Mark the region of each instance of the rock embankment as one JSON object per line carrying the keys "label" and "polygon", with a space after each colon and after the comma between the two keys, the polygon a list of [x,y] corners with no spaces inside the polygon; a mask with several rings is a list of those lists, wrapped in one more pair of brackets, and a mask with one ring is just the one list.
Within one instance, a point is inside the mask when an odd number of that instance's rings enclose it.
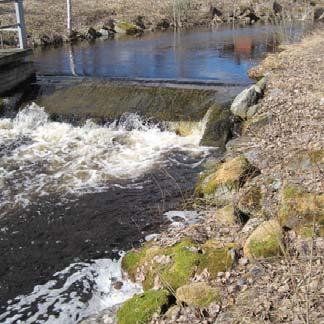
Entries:
{"label": "rock embankment", "polygon": [[[232,106],[232,111],[242,122],[242,136],[229,142],[223,160],[209,161],[197,184],[197,192],[192,207],[203,211],[206,216],[201,223],[181,229],[170,229],[147,243],[140,249],[129,252],[122,261],[124,269],[132,279],[143,284],[144,294],[135,296],[118,310],[119,323],[134,323],[134,318],[140,323],[239,323],[261,323],[270,321],[277,323],[321,323],[324,315],[323,303],[324,201],[323,173],[324,163],[323,119],[324,115],[324,31],[317,31],[299,44],[289,46],[279,54],[269,55],[261,65],[250,72],[253,77],[263,81],[238,95]],[[252,113],[248,113],[254,105],[259,105]]]}

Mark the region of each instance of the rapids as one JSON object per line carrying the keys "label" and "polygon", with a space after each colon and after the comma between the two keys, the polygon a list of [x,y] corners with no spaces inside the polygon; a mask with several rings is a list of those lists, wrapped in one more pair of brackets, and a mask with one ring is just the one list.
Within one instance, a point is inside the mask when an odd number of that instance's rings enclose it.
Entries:
{"label": "rapids", "polygon": [[[165,130],[158,125],[146,120],[135,114],[123,114],[120,119],[103,126],[88,120],[82,126],[73,126],[67,123],[52,122],[43,107],[32,104],[19,112],[14,119],[0,119],[0,188],[2,193],[0,197],[0,216],[5,214],[10,208],[27,207],[34,198],[47,196],[59,193],[64,200],[71,194],[78,194],[104,191],[117,184],[118,180],[125,179],[132,180],[138,178],[153,167],[162,168],[169,162],[167,154],[173,151],[181,151],[194,156],[204,156],[208,151],[199,145],[207,120],[203,119],[200,123],[196,123],[188,136],[182,137],[171,131]],[[127,186],[132,186],[132,181],[128,181]]]}

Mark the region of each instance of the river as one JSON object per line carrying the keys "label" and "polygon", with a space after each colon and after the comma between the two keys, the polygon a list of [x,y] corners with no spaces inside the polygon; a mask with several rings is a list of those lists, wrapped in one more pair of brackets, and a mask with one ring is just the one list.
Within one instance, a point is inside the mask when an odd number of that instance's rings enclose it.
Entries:
{"label": "river", "polygon": [[[165,213],[179,208],[182,201],[193,193],[194,184],[206,158],[212,155],[219,156],[223,153],[220,148],[201,145],[208,122],[210,107],[215,103],[224,108],[242,88],[252,82],[247,75],[248,69],[256,64],[269,52],[273,52],[278,44],[272,26],[239,28],[226,27],[148,34],[140,38],[125,38],[82,43],[35,51],[33,59],[38,73],[38,81],[24,100],[18,112],[8,111],[0,120],[0,323],[75,323],[104,309],[115,306],[141,290],[140,286],[123,279],[120,267],[120,254],[141,243],[147,235],[158,232],[171,222]],[[114,285],[118,281],[123,281],[122,290],[116,289]]]}

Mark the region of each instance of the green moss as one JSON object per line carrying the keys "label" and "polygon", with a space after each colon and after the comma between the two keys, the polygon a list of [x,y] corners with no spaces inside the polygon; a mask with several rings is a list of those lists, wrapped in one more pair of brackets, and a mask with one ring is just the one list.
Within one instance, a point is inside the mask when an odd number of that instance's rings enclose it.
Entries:
{"label": "green moss", "polygon": [[250,185],[247,189],[242,191],[242,194],[240,191],[240,197],[238,203],[238,209],[244,213],[253,217],[262,217],[262,207],[263,195],[259,186],[255,185]]}
{"label": "green moss", "polygon": [[169,304],[169,292],[165,290],[158,291],[148,291],[140,295],[136,295],[132,298],[124,303],[118,311],[117,314],[117,319],[119,324],[142,324],[149,323],[155,313],[161,314],[164,310]]}
{"label": "green moss", "polygon": [[128,22],[120,22],[116,25],[115,30],[119,33],[124,33],[128,35],[134,35],[142,31],[141,30],[138,26],[137,26]]}
{"label": "green moss", "polygon": [[215,217],[216,221],[217,221],[224,224],[233,225],[237,223],[239,221],[235,214],[235,212],[234,208],[232,204],[230,204],[218,210],[215,213]]}
{"label": "green moss", "polygon": [[187,304],[202,308],[208,307],[212,302],[220,302],[221,298],[218,289],[212,287],[205,282],[196,282],[180,287],[176,292],[176,296],[178,301],[183,302]]}
{"label": "green moss", "polygon": [[249,172],[253,170],[252,166],[244,156],[240,156],[231,160],[220,165],[214,174],[210,175],[205,181],[202,186],[203,194],[209,195],[214,193],[219,188],[223,191],[234,191],[244,184],[245,181],[249,174]]}
{"label": "green moss", "polygon": [[197,272],[201,272],[205,269],[207,269],[212,279],[216,279],[218,272],[224,272],[232,268],[233,264],[233,260],[228,250],[236,246],[229,244],[224,247],[219,245],[216,241],[210,240],[205,243],[202,247],[203,251]]}
{"label": "green moss", "polygon": [[278,222],[273,220],[262,223],[256,230],[255,230],[247,240],[244,246],[244,256],[250,259],[266,258],[280,255],[282,250],[282,230]]}
{"label": "green moss", "polygon": [[268,239],[261,242],[257,240],[251,240],[250,244],[249,245],[250,250],[254,258],[264,258],[279,255],[281,250],[280,247],[277,236],[275,235],[271,235],[271,236],[267,238]]}
{"label": "green moss", "polygon": [[141,261],[145,255],[146,251],[144,247],[138,251],[130,251],[123,257],[122,262],[122,267],[124,271],[126,271],[132,280],[135,280],[135,277],[137,269],[140,265]]}
{"label": "green moss", "polygon": [[[178,243],[168,248],[154,247],[142,247],[139,252],[131,252],[127,253],[122,262],[123,269],[129,273],[130,277],[134,280],[138,268],[142,266],[145,277],[142,288],[146,291],[154,287],[155,278],[158,277],[162,285],[168,289],[171,287],[175,290],[181,286],[188,284],[196,272],[201,273],[206,267],[214,279],[219,271],[225,271],[231,267],[233,263],[228,249],[233,247],[232,245],[220,246],[216,241],[209,241],[201,246],[192,242],[190,239],[185,239]],[[169,263],[159,262],[157,256],[171,258]],[[202,249],[202,253],[198,252]]]}
{"label": "green moss", "polygon": [[155,276],[159,276],[162,283],[165,287],[171,286],[174,290],[187,283],[194,273],[196,267],[199,263],[200,259],[200,255],[196,251],[197,245],[193,243],[189,240],[185,240],[169,248],[162,249],[160,255],[170,256],[172,260],[172,264],[168,265],[161,265],[157,263],[153,264],[145,279],[143,283],[144,289],[149,289],[153,287],[154,281]]}
{"label": "green moss", "polygon": [[316,151],[311,151],[308,153],[311,161],[314,165],[315,164],[322,163],[324,159],[324,150],[318,150]]}
{"label": "green moss", "polygon": [[324,150],[312,150],[314,151],[306,150],[305,150],[295,153],[288,164],[289,169],[296,172],[313,168],[317,168],[323,165],[324,163]]}
{"label": "green moss", "polygon": [[324,215],[324,195],[322,194],[319,195],[305,192],[297,187],[289,185],[287,185],[282,189],[281,198],[281,203],[279,215],[280,225],[290,228],[294,228],[302,224],[316,223],[320,222]]}

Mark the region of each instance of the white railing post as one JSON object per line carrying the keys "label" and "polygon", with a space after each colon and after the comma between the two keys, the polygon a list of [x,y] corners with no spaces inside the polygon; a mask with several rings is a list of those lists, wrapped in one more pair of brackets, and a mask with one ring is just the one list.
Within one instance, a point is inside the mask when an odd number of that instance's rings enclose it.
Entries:
{"label": "white railing post", "polygon": [[73,0],[67,0],[67,26],[68,34],[71,35],[72,33],[72,6],[71,1]]}
{"label": "white railing post", "polygon": [[15,5],[16,17],[18,26],[18,30],[19,46],[22,49],[26,49],[27,47],[27,39],[25,23],[24,17],[24,13],[23,0],[15,0]]}

